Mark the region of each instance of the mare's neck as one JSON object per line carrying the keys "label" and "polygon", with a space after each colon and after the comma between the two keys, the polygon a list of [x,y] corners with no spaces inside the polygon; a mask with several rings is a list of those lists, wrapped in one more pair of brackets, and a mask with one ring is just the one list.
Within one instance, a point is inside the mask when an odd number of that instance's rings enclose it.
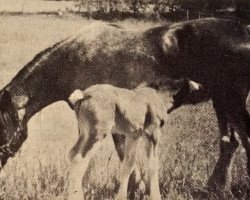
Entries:
{"label": "mare's neck", "polygon": [[12,80],[4,89],[10,92],[12,99],[12,101],[23,116],[20,117],[26,122],[35,114],[45,107],[51,104],[60,100],[66,100],[71,91],[71,87],[73,80],[74,74],[70,72],[74,69],[69,70],[69,67],[73,67],[65,59],[58,54],[57,50],[61,47],[60,44],[57,44],[52,47],[47,49],[39,54],[18,73]]}
{"label": "mare's neck", "polygon": [[[12,99],[12,101],[17,109],[19,114],[19,118],[23,120],[24,123],[27,123],[30,118],[45,107],[53,103],[63,99],[63,97],[50,87],[41,87],[37,88],[36,86],[24,83],[19,86],[15,85],[8,85],[5,89],[9,91],[11,95]],[[37,84],[40,80],[36,80],[38,81]],[[34,78],[34,82],[36,81]]]}

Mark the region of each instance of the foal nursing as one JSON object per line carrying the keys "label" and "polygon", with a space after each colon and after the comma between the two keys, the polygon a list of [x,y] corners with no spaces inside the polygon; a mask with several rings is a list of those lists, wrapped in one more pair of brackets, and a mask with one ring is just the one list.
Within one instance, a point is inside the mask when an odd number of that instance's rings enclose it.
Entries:
{"label": "foal nursing", "polygon": [[[71,150],[69,155],[72,163],[69,172],[69,199],[74,200],[83,198],[82,185],[82,178],[88,166],[90,160],[101,146],[105,139],[110,139],[113,134],[120,134],[125,136],[125,149],[119,147],[120,143],[114,139],[114,141],[118,155],[123,155],[122,162],[120,169],[119,178],[121,184],[116,199],[121,200],[127,199],[127,190],[129,178],[135,166],[136,147],[140,138],[144,138],[146,145],[145,149],[148,160],[147,164],[150,183],[150,198],[153,200],[160,200],[161,198],[159,187],[158,171],[159,167],[158,154],[158,144],[161,133],[161,128],[166,120],[167,116],[167,112],[173,105],[173,95],[177,95],[181,92],[190,90],[184,87],[180,90],[171,88],[171,84],[167,83],[161,83],[162,85],[148,87],[144,85],[139,86],[133,90],[124,89],[105,84],[92,86],[83,91],[79,90],[75,90],[68,99],[75,111],[77,117],[79,129],[79,139]],[[184,81],[182,84],[188,83],[189,86],[193,82],[189,81]]]}

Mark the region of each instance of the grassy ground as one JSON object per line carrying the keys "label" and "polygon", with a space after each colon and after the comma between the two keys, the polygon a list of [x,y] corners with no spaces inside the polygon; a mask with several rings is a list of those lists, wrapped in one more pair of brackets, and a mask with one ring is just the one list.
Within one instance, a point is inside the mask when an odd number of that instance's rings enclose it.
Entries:
{"label": "grassy ground", "polygon": [[[77,137],[77,130],[74,114],[63,101],[50,106],[33,117],[29,124],[29,136],[19,152],[7,165],[0,174],[0,199],[14,200],[19,199],[54,200],[65,199],[67,182],[66,177],[68,166],[67,154]],[[160,159],[161,163],[160,176],[161,193],[165,199],[178,200],[190,200],[195,199],[193,193],[204,186],[213,169],[218,156],[218,131],[214,113],[210,102],[196,106],[187,106],[183,107],[171,115],[165,127],[160,150]],[[76,32],[85,25],[91,22],[80,18],[60,18],[41,16],[0,16],[0,86],[2,87],[9,82],[14,75],[38,52],[57,41]],[[91,164],[86,177],[85,192],[89,199],[112,199],[114,191],[117,186],[115,179],[119,165],[117,156],[114,152],[114,146],[107,144],[107,148],[103,148]],[[238,200],[243,196],[246,183],[245,158],[241,147],[236,154],[236,162],[233,167],[233,187]],[[154,25],[148,22],[125,21],[120,23],[124,26],[128,26],[132,28],[143,28]],[[111,154],[111,160],[107,162]]]}

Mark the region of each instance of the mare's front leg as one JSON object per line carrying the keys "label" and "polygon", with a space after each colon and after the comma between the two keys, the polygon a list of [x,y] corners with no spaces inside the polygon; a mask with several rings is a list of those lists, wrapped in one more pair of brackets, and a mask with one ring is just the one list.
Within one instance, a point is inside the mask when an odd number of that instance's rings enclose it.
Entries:
{"label": "mare's front leg", "polygon": [[[250,199],[250,116],[246,108],[246,105],[244,104],[239,104],[241,102],[235,100],[233,101],[238,103],[238,108],[236,109],[234,108],[229,112],[228,117],[230,123],[239,135],[240,138],[244,148],[245,148],[246,152],[247,159],[247,163],[248,183],[248,187],[246,197],[245,199],[248,200]],[[234,98],[237,98],[237,94],[236,97]]]}
{"label": "mare's front leg", "polygon": [[[220,108],[224,115],[227,121],[233,128],[238,134],[246,151],[247,155],[247,166],[248,176],[250,179],[250,145],[249,141],[250,135],[250,117],[246,107],[245,99],[238,93],[238,91],[232,88],[228,87],[225,92],[221,92],[222,96],[220,96]],[[250,198],[249,193],[246,199]],[[239,144],[235,145],[235,150]],[[229,146],[227,150],[228,151],[230,152]],[[226,152],[224,155],[227,156]],[[234,149],[230,151],[234,151]]]}
{"label": "mare's front leg", "polygon": [[127,136],[125,140],[125,147],[124,156],[119,172],[120,170],[119,177],[120,183],[120,187],[117,195],[116,200],[127,200],[127,196],[128,184],[129,178],[131,174],[134,169],[135,165],[135,160],[136,150],[139,139],[140,138],[136,138],[129,136]]}
{"label": "mare's front leg", "polygon": [[[231,186],[231,173],[232,159],[235,152],[239,145],[239,143],[235,137],[235,133],[234,129],[230,126],[227,119],[226,114],[223,110],[223,106],[224,107],[220,101],[216,99],[213,99],[213,104],[216,114],[219,128],[220,136],[219,146],[220,148],[219,158],[214,169],[212,174],[208,181],[207,185],[210,192],[213,192],[219,195],[219,196],[223,195],[224,190],[226,185],[229,187]],[[227,185],[227,180],[229,181]],[[227,188],[230,190],[232,188]]]}

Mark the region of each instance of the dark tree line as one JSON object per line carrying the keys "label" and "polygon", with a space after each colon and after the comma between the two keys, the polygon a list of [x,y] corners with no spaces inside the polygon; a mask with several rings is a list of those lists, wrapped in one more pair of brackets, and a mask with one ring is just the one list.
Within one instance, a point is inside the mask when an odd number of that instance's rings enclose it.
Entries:
{"label": "dark tree line", "polygon": [[229,15],[233,15],[243,19],[248,19],[250,22],[250,0],[75,0],[79,12],[91,17],[99,16],[101,19],[105,16],[110,18],[117,17],[124,17],[128,16],[141,17],[165,17],[167,18],[172,16],[174,18],[195,18],[207,16],[215,16],[219,14],[228,16]]}

